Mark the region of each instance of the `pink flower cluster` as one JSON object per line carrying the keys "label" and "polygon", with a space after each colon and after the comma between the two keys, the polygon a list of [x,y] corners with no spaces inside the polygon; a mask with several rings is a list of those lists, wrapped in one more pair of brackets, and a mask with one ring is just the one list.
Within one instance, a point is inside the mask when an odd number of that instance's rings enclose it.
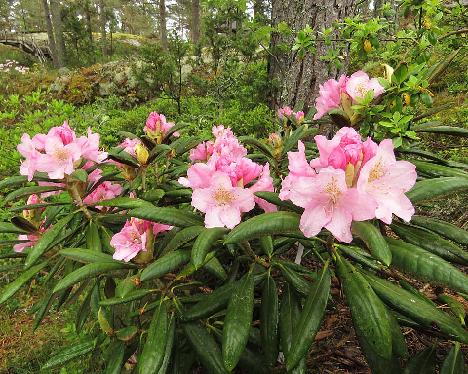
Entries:
{"label": "pink flower cluster", "polygon": [[[166,117],[162,114],[155,112],[151,112],[146,120],[146,124],[144,128],[144,132],[152,139],[160,143],[161,140],[166,137],[167,132],[172,128],[175,124],[171,122],[167,122]],[[172,133],[175,137],[179,137],[181,135],[177,132]]]}
{"label": "pink flower cluster", "polygon": [[363,142],[359,134],[352,128],[341,128],[331,140],[319,135],[315,137],[320,156],[309,163],[306,159],[304,144],[298,141],[298,152],[288,152],[290,174],[283,180],[280,198],[284,200],[289,199],[296,205],[304,208],[299,227],[306,237],[316,236],[324,227],[328,230],[341,242],[352,242],[351,225],[352,221],[361,221],[376,218],[388,224],[392,222],[392,213],[408,222],[414,213],[414,208],[405,194],[414,185],[417,176],[414,165],[406,161],[396,161],[392,141],[388,139],[384,140],[378,145],[369,138]]}
{"label": "pink flower cluster", "polygon": [[[97,186],[94,190],[83,199],[84,204],[93,204],[101,201],[110,199],[114,198],[118,196],[122,193],[123,189],[119,184],[115,184],[109,181],[104,181]],[[93,188],[95,184],[99,181],[102,176],[102,171],[99,169],[95,169],[88,175],[88,179],[89,187]],[[102,209],[103,207],[97,206],[98,209]]]}
{"label": "pink flower cluster", "polygon": [[288,106],[284,106],[286,107],[279,108],[277,112],[277,115],[280,120],[294,119],[294,121],[298,124],[302,123],[304,120],[304,112],[302,111],[295,112]]}
{"label": "pink flower cluster", "polygon": [[365,97],[368,92],[372,91],[375,99],[385,91],[376,78],[370,78],[364,71],[357,71],[349,77],[342,74],[338,80],[330,79],[320,85],[319,96],[316,100],[316,106],[317,112],[314,116],[315,120],[319,119],[332,110],[340,107],[343,99],[342,95],[345,95],[351,98],[354,103],[360,99]]}
{"label": "pink flower cluster", "polygon": [[19,243],[18,243],[13,246],[13,250],[16,252],[23,252],[24,249],[34,246],[41,237],[50,227],[46,230],[43,225],[44,225],[45,220],[41,221],[43,222],[40,222],[38,230],[35,232],[30,233],[26,234],[19,234],[18,239]]}
{"label": "pink flower cluster", "polygon": [[162,232],[172,229],[172,226],[152,222],[136,218],[132,218],[127,220],[123,228],[111,238],[110,244],[116,249],[112,257],[117,260],[122,260],[126,262],[137,256],[139,252],[148,250],[147,247],[150,239]]}
{"label": "pink flower cluster", "polygon": [[99,135],[88,129],[87,136],[76,137],[75,133],[66,122],[61,126],[51,128],[47,134],[37,134],[32,138],[27,134],[23,134],[21,141],[17,148],[20,153],[25,159],[21,162],[20,174],[28,176],[28,180],[32,179],[35,172],[46,172],[51,179],[63,179],[65,175],[69,175],[80,165],[83,160],[99,163],[103,161],[108,155],[104,152],[99,151]]}
{"label": "pink flower cluster", "polygon": [[192,206],[205,213],[205,227],[224,227],[232,228],[240,222],[242,213],[252,210],[256,202],[264,211],[274,211],[276,207],[262,199],[255,197],[253,192],[266,191],[273,191],[273,181],[270,175],[269,164],[260,165],[247,158],[247,150],[242,146],[229,128],[225,129],[224,126],[213,127],[214,142],[210,141],[201,144],[191,152],[190,157],[191,161],[206,161],[193,164],[187,171],[187,178],[180,178],[179,183],[193,189],[192,200]]}

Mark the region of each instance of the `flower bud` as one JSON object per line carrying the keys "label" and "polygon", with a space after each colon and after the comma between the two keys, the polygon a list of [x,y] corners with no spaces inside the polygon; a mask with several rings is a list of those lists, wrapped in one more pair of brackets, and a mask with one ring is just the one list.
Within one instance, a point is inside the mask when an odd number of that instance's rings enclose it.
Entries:
{"label": "flower bud", "polygon": [[367,53],[371,52],[373,48],[371,42],[367,39],[365,39],[363,44],[363,48],[366,53]]}
{"label": "flower bud", "polygon": [[148,150],[143,143],[141,143],[136,146],[135,152],[137,160],[138,161],[140,165],[146,165],[147,162],[149,157],[149,153]]}
{"label": "flower bud", "polygon": [[411,102],[411,97],[408,93],[404,93],[403,95],[404,101],[407,106],[409,106]]}

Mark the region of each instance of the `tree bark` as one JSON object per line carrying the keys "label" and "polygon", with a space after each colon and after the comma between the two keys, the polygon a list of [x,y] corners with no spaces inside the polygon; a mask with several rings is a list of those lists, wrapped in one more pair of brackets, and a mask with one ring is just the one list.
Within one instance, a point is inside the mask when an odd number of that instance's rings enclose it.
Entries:
{"label": "tree bark", "polygon": [[192,0],[191,3],[192,14],[191,15],[191,39],[194,44],[198,43],[200,38],[200,0]]}
{"label": "tree bark", "polygon": [[168,44],[167,40],[167,36],[166,15],[166,5],[165,0],[159,0],[159,16],[160,38],[161,44],[164,49],[167,49],[167,44]]}
{"label": "tree bark", "polygon": [[42,0],[43,7],[46,24],[49,46],[52,56],[53,63],[55,67],[59,67],[58,60],[57,52],[52,22],[51,17],[48,0]]}
{"label": "tree bark", "polygon": [[61,7],[60,3],[56,0],[50,0],[50,6],[52,18],[52,22],[54,31],[55,41],[57,53],[57,62],[59,67],[63,67],[65,64],[65,45],[63,35],[63,26],[61,14]]}
{"label": "tree bark", "polygon": [[106,17],[106,13],[105,9],[104,0],[99,0],[99,19],[101,38],[101,47],[102,53],[105,57],[107,54],[107,42],[106,25],[107,21]]}
{"label": "tree bark", "polygon": [[84,10],[86,22],[86,29],[88,36],[89,42],[92,47],[93,43],[93,40],[91,14],[91,7],[90,0],[86,0],[84,4]]}
{"label": "tree bark", "polygon": [[[332,22],[345,18],[353,13],[354,0],[272,0],[272,24],[275,28],[280,22],[286,22],[292,31],[288,36],[276,32],[272,34],[271,43],[272,54],[269,59],[269,75],[275,87],[271,96],[271,107],[276,108],[286,105],[293,107],[303,102],[303,108],[306,112],[314,105],[314,101],[318,93],[319,85],[331,77],[335,77],[338,73],[334,65],[328,62],[321,61],[319,57],[326,53],[328,47],[318,41],[316,47],[316,53],[307,55],[301,59],[296,52],[291,50],[297,32],[309,25],[315,30],[320,30],[325,27],[331,26]],[[343,51],[345,63],[347,60],[347,51]],[[288,46],[287,52],[284,52],[284,46]]]}

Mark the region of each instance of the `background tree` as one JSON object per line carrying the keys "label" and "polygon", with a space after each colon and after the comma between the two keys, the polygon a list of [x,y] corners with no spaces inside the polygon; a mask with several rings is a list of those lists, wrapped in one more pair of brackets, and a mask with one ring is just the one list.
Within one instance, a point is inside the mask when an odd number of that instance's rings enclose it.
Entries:
{"label": "background tree", "polygon": [[48,0],[42,0],[44,14],[48,37],[49,45],[50,50],[52,55],[53,63],[55,67],[59,67],[59,60],[57,52],[56,44],[55,39],[53,27]]}
{"label": "background tree", "polygon": [[65,63],[65,44],[63,36],[62,8],[60,2],[56,0],[50,0],[50,7],[54,32],[55,41],[57,53],[57,64],[59,67],[63,67]]}

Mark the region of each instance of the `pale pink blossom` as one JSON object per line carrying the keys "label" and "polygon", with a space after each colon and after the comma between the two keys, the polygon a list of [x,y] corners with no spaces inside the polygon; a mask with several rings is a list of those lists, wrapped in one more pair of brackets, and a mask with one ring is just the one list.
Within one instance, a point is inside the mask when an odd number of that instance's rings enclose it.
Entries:
{"label": "pale pink blossom", "polygon": [[45,221],[42,221],[37,232],[30,233],[26,234],[22,234],[18,236],[18,241],[22,241],[21,242],[16,244],[12,247],[15,252],[22,252],[24,249],[29,248],[33,246],[38,242],[41,237],[48,229],[45,229],[43,225]]}
{"label": "pale pink blossom", "polygon": [[[110,181],[104,181],[95,189],[82,200],[86,204],[94,204],[104,200],[108,200],[119,196],[122,192],[122,187],[118,184],[111,183]],[[96,206],[96,208],[101,209],[101,206]]]}
{"label": "pale pink blossom", "polygon": [[67,121],[65,121],[62,126],[56,127],[52,127],[49,131],[47,135],[50,136],[55,136],[59,138],[62,142],[65,145],[69,144],[75,141],[76,139],[76,135],[74,131],[69,126]]}
{"label": "pale pink blossom", "polygon": [[301,123],[304,121],[305,115],[303,111],[299,111],[295,113],[295,117],[296,123],[300,124]]}
{"label": "pale pink blossom", "polygon": [[22,161],[20,167],[20,174],[28,177],[28,181],[31,181],[34,175],[37,170],[37,165],[39,160],[42,156],[40,152],[38,152],[33,141],[31,139],[29,135],[25,133],[21,138],[21,143],[17,147],[18,152],[26,159]]}
{"label": "pale pink blossom", "polygon": [[284,106],[286,107],[279,108],[277,112],[278,117],[281,121],[282,120],[286,119],[293,115],[293,110],[288,106]]}
{"label": "pale pink blossom", "polygon": [[207,161],[213,153],[214,151],[214,143],[211,141],[207,141],[202,143],[201,143],[195,148],[190,151],[189,159],[192,161]]}
{"label": "pale pink blossom", "polygon": [[317,112],[312,119],[316,120],[319,119],[333,109],[339,108],[341,104],[341,94],[345,91],[345,87],[348,79],[345,75],[341,75],[338,80],[333,79],[329,79],[319,86],[319,95],[316,99],[315,105]]}
{"label": "pale pink blossom", "polygon": [[137,138],[132,139],[128,138],[127,138],[118,146],[121,148],[132,156],[136,158],[136,147],[143,143]]}
{"label": "pale pink blossom", "polygon": [[82,136],[77,139],[76,143],[80,146],[81,150],[81,155],[85,160],[92,161],[99,163],[103,162],[107,157],[107,153],[99,151],[99,145],[100,137],[98,133],[93,133],[89,127],[88,129],[87,136]]}
{"label": "pale pink blossom", "polygon": [[405,193],[409,191],[415,183],[417,175],[414,165],[406,161],[397,161],[394,154],[392,141],[389,139],[384,139],[378,146],[377,154],[372,158],[362,167],[359,178],[357,182],[357,189],[363,194],[368,195],[370,200],[374,200],[376,204],[375,217],[388,224],[392,223],[392,213],[406,221],[409,222],[415,210]]}
{"label": "pale pink blossom", "polygon": [[251,211],[255,205],[253,192],[248,189],[240,187],[233,187],[230,178],[225,174],[221,172],[215,172],[211,178],[209,187],[195,189],[192,194],[192,206],[205,213],[205,225],[207,228],[218,227],[227,227],[231,229],[241,222],[241,213]]}
{"label": "pale pink blossom", "polygon": [[[270,174],[269,164],[268,163],[263,166],[261,174],[257,181],[249,188],[252,193],[259,192],[274,192],[273,180]],[[256,204],[262,209],[266,212],[272,212],[277,210],[276,205],[270,203],[265,200],[255,196],[254,199]]]}
{"label": "pale pink blossom", "polygon": [[379,81],[375,78],[370,78],[365,72],[361,71],[357,71],[351,75],[347,81],[346,86],[346,92],[355,102],[359,99],[364,98],[368,92],[373,91],[373,97],[376,98],[384,92],[384,87],[380,85]]}

